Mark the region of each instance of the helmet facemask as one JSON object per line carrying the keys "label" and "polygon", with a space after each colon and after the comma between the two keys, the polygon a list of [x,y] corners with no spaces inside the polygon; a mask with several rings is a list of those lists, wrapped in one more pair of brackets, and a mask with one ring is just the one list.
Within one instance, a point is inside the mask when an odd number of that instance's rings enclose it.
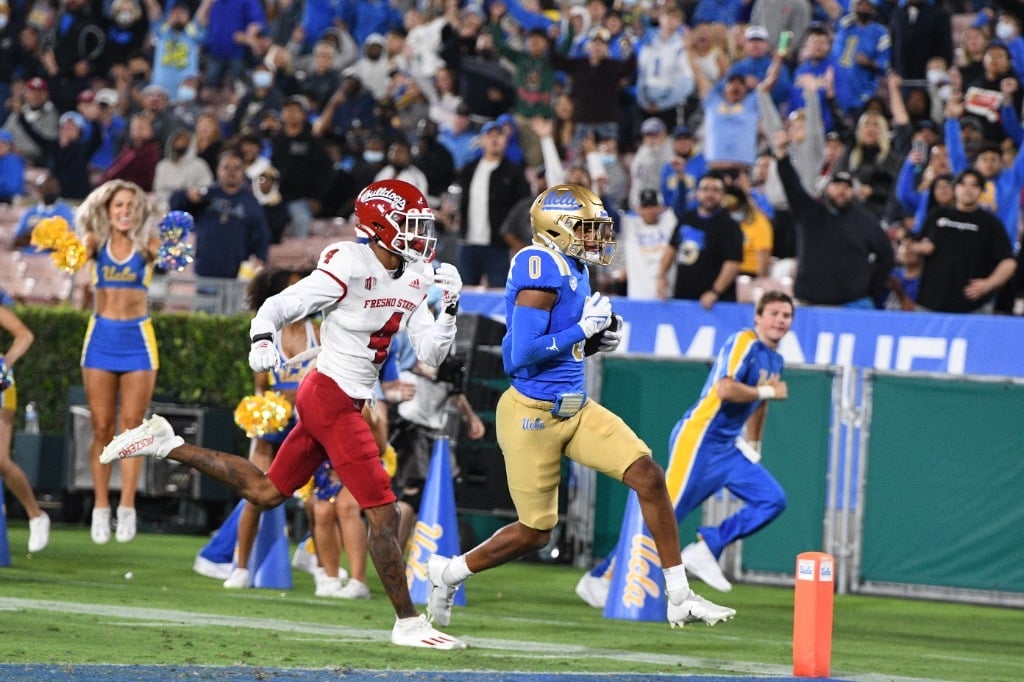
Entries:
{"label": "helmet facemask", "polygon": [[573,235],[572,241],[565,252],[567,256],[593,264],[605,266],[611,263],[616,245],[613,221],[608,217],[589,219],[581,219],[575,216],[565,216],[562,220],[566,223],[566,227],[570,229]]}
{"label": "helmet facemask", "polygon": [[422,210],[414,208],[405,213],[395,210],[386,217],[395,226],[395,235],[390,244],[382,244],[389,250],[399,255],[408,262],[421,261],[429,261],[433,259],[436,242],[435,224],[433,213],[429,210]]}

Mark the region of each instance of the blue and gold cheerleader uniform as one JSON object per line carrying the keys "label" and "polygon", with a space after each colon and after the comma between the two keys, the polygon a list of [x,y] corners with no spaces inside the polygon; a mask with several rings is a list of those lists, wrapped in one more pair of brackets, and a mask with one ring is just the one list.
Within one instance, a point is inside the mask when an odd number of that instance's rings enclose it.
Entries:
{"label": "blue and gold cheerleader uniform", "polygon": [[[275,338],[275,346],[281,361],[278,367],[270,372],[270,389],[276,391],[297,391],[302,379],[308,372],[315,361],[315,357],[307,359],[296,365],[284,365],[287,359],[282,348],[279,333]],[[294,411],[290,421],[280,432],[264,434],[260,439],[279,446],[295,426],[297,420]],[[316,335],[312,321],[307,319],[305,325],[307,340],[306,351],[318,346]]]}
{"label": "blue and gold cheerleader uniform", "polygon": [[[158,350],[151,319],[147,316],[125,320],[110,319],[94,314],[90,320],[85,338],[81,359],[81,367],[117,372],[156,370],[159,366]],[[96,251],[91,282],[94,290],[119,288],[144,290],[148,292],[152,276],[152,266],[137,249],[127,259],[120,261],[112,256],[108,242]]]}

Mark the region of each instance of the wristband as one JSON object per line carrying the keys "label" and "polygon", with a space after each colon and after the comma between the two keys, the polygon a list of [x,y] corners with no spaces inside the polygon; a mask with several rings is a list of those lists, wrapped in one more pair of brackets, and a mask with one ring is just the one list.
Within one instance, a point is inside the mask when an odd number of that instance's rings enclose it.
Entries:
{"label": "wristband", "polygon": [[757,389],[759,399],[764,400],[772,399],[776,397],[776,391],[774,387],[769,385],[759,385]]}
{"label": "wristband", "polygon": [[251,339],[251,343],[254,344],[262,340],[273,341],[273,335],[269,333],[261,333],[254,335]]}

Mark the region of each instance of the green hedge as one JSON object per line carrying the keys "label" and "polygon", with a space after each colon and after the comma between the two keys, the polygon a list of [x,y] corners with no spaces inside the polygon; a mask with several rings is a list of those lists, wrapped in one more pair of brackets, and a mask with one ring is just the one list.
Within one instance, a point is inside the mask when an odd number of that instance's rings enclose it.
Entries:
{"label": "green hedge", "polygon": [[[159,400],[194,405],[233,408],[241,398],[253,392],[253,375],[247,364],[249,315],[224,316],[201,313],[152,313],[160,356],[160,366],[155,394]],[[35,343],[15,367],[19,400],[16,429],[23,428],[24,405],[32,400],[38,405],[43,433],[63,434],[65,430],[68,387],[82,384],[79,361],[90,312],[65,306],[47,307],[20,305],[12,309],[35,334]],[[5,351],[11,342],[10,336],[0,329],[0,352]]]}

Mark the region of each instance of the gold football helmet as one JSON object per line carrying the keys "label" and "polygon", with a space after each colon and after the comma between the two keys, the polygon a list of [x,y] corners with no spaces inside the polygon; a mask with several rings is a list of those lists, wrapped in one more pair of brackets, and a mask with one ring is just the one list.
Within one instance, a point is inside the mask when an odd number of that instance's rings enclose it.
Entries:
{"label": "gold football helmet", "polygon": [[600,197],[584,185],[562,184],[547,189],[536,198],[530,210],[530,218],[535,244],[554,249],[572,258],[594,264],[607,265],[611,262],[615,247],[614,225]]}

